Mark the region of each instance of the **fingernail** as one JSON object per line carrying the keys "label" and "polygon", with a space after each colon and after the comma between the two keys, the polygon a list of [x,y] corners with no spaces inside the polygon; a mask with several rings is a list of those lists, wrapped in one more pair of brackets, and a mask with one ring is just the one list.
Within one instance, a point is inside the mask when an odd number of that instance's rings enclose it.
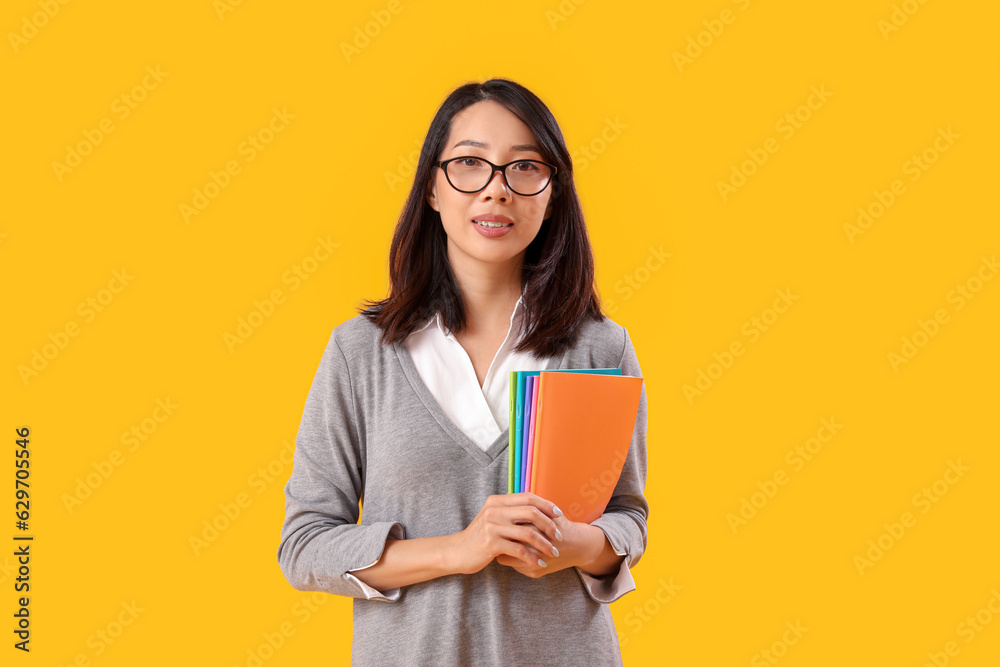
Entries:
{"label": "fingernail", "polygon": [[559,555],[559,553],[556,547],[554,545],[551,550],[553,555],[553,556],[558,557]]}
{"label": "fingernail", "polygon": [[556,528],[555,531],[555,536],[559,541],[563,541],[563,537],[560,531]]}
{"label": "fingernail", "polygon": [[546,562],[541,559],[538,559],[538,565],[541,567],[547,567],[547,566]]}
{"label": "fingernail", "polygon": [[564,516],[562,511],[555,505],[553,505],[553,511],[557,516],[562,517]]}

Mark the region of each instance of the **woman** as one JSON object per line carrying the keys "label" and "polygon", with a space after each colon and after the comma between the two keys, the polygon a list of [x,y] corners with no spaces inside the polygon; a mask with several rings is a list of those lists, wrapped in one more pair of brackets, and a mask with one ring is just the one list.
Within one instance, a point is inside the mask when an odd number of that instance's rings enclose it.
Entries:
{"label": "woman", "polygon": [[572,176],[572,164],[560,131],[548,108],[526,88],[502,78],[460,86],[443,102],[424,141],[413,186],[395,231],[390,252],[390,295],[333,329],[306,402],[286,494],[286,515],[277,559],[292,587],[354,597],[352,665],[619,665],[622,659],[608,603],[635,588],[630,571],[645,550],[648,506],[644,497],[646,400],[644,388],[628,456],[605,513],[591,524],[570,521],[549,501],[529,493],[507,494],[509,370],[617,367],[626,375],[642,376],[627,330],[602,315],[594,285],[593,259]]}

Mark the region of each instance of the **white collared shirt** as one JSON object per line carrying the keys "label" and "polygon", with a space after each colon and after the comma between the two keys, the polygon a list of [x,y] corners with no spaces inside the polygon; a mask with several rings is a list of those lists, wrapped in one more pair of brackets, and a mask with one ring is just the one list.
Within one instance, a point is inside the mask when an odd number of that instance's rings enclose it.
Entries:
{"label": "white collared shirt", "polygon": [[522,333],[523,296],[518,299],[511,315],[508,333],[493,359],[481,387],[470,357],[462,345],[445,326],[439,312],[406,339],[406,345],[422,380],[434,398],[453,423],[485,452],[509,425],[509,372],[516,370],[546,370],[554,357],[539,358],[530,352],[512,352]]}

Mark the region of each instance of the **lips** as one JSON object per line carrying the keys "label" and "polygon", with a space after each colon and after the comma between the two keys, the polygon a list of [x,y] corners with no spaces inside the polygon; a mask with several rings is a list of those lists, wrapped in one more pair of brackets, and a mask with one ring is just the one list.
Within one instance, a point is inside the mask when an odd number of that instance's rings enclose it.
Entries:
{"label": "lips", "polygon": [[481,222],[491,223],[488,225],[480,225],[481,227],[494,228],[501,226],[510,226],[513,224],[513,220],[506,216],[501,214],[481,214],[473,217],[470,221],[474,224]]}
{"label": "lips", "polygon": [[499,239],[511,233],[513,226],[513,222],[509,217],[499,214],[484,213],[484,214],[473,216],[470,220],[479,236],[490,239]]}

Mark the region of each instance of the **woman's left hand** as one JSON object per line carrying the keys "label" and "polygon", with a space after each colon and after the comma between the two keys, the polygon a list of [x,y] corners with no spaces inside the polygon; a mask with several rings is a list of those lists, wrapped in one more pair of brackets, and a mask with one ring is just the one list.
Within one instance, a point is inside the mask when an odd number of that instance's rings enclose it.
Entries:
{"label": "woman's left hand", "polygon": [[532,547],[528,547],[546,565],[536,564],[529,566],[523,560],[504,555],[499,556],[495,559],[498,564],[512,567],[525,576],[536,578],[574,566],[580,567],[586,571],[586,566],[595,562],[602,552],[606,541],[605,534],[601,529],[586,523],[572,521],[564,517],[557,517],[553,520],[563,539],[553,543],[558,552],[558,556],[551,554],[540,554]]}

